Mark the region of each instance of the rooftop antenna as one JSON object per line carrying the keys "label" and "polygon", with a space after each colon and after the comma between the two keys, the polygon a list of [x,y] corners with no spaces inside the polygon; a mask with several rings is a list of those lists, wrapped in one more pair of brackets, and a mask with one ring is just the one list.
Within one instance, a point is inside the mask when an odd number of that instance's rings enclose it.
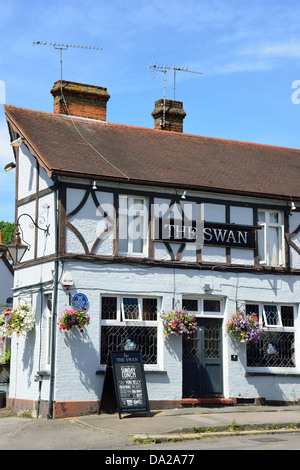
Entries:
{"label": "rooftop antenna", "polygon": [[166,73],[169,71],[173,71],[174,75],[174,101],[175,99],[175,92],[176,72],[178,72],[178,71],[191,73],[203,75],[203,73],[201,72],[189,70],[189,68],[187,67],[182,67],[162,66],[153,64],[154,58],[153,56],[149,69],[151,70],[152,79],[153,78],[155,77],[155,71],[163,72],[164,74],[164,85],[165,87],[166,77]]}
{"label": "rooftop antenna", "polygon": [[155,76],[155,72],[158,71],[164,73],[164,97],[163,118],[163,127],[165,127],[165,112],[166,80],[166,76],[167,72],[172,71],[173,71],[174,75],[174,102],[175,100],[176,76],[176,72],[178,72],[178,71],[191,73],[198,74],[202,75],[204,73],[201,72],[189,70],[188,67],[181,67],[163,66],[154,64],[154,56],[149,67],[153,79]]}
{"label": "rooftop antenna", "polygon": [[35,45],[39,45],[52,46],[56,49],[60,50],[60,60],[61,80],[62,83],[62,52],[63,50],[67,50],[69,48],[78,48],[85,49],[98,50],[102,50],[102,48],[98,47],[93,47],[77,45],[64,44],[43,42],[39,41],[33,41],[33,46]]}

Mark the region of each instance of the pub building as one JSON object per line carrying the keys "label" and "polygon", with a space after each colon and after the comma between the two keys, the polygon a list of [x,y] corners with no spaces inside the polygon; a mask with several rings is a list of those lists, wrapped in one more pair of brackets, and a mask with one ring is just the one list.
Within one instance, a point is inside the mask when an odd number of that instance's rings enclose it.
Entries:
{"label": "pub building", "polygon": [[[150,408],[158,409],[196,405],[233,405],[241,403],[268,404],[296,403],[300,398],[300,255],[300,150],[186,134],[183,130],[184,111],[182,102],[169,100],[155,101],[153,129],[106,122],[107,103],[110,97],[106,88],[58,80],[51,89],[54,101],[54,113],[48,113],[8,105],[4,106],[11,140],[16,174],[16,221],[19,232],[13,247],[25,246],[23,256],[14,261],[14,307],[27,302],[35,316],[35,324],[25,337],[13,335],[9,393],[6,401],[14,412],[31,409],[39,416],[60,418],[98,411],[110,351],[124,351],[127,347],[141,352]],[[226,324],[237,311],[254,313],[265,332],[258,342],[241,343],[228,334]],[[199,330],[189,341],[180,335],[165,335],[161,314],[183,309],[195,315]],[[84,309],[90,320],[81,333],[77,327],[67,331],[57,325],[64,310]]]}

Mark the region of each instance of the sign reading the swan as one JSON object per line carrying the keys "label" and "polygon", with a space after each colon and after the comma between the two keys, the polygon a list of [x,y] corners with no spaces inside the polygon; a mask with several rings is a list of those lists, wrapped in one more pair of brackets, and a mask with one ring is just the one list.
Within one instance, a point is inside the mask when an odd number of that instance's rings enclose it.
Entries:
{"label": "sign reading the swan", "polygon": [[[230,247],[240,248],[255,249],[256,247],[256,229],[260,227],[245,226],[232,224],[204,223],[202,231],[199,235],[195,221],[184,222],[185,224],[180,220],[172,220],[167,223],[162,219],[156,219],[157,229],[155,241],[165,242],[194,243],[201,246],[206,245]],[[201,240],[199,243],[199,237],[200,236]]]}
{"label": "sign reading the swan", "polygon": [[201,216],[203,212],[200,208],[195,211],[196,217],[189,218],[182,210],[178,218],[178,212],[176,217],[172,216],[169,212],[160,217],[154,217],[154,235],[153,240],[161,242],[183,243],[196,245],[197,249],[207,245],[215,246],[256,249],[256,230],[261,227],[245,225],[211,222],[204,221]]}
{"label": "sign reading the swan", "polygon": [[204,223],[204,229],[203,233],[204,245],[222,246],[229,247],[241,248],[254,249],[256,248],[256,229],[260,227],[238,225],[234,224],[226,224]]}

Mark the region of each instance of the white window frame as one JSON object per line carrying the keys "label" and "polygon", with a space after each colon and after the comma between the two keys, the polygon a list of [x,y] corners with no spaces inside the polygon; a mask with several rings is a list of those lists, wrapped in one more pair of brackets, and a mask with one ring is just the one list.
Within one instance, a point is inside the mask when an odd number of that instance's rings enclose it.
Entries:
{"label": "white window frame", "polygon": [[[253,305],[258,306],[258,318],[259,322],[263,329],[267,332],[279,332],[294,333],[295,345],[295,367],[276,366],[270,367],[261,367],[247,366],[247,371],[252,372],[259,370],[263,372],[265,371],[269,373],[280,373],[284,370],[285,374],[287,370],[291,370],[292,373],[296,373],[299,369],[299,353],[300,347],[297,330],[297,321],[298,315],[299,305],[294,303],[280,303],[262,302],[246,301],[244,304],[249,306]],[[278,315],[279,321],[277,325],[269,325],[266,323],[265,310],[265,305],[269,306],[272,305],[276,306]],[[281,307],[293,307],[294,319],[294,326],[283,326],[282,322],[281,313]],[[264,319],[265,323],[263,326],[263,320]]]}
{"label": "white window frame", "polygon": [[[296,331],[295,324],[296,320],[295,316],[295,312],[297,312],[297,304],[281,303],[272,303],[267,301],[265,302],[245,302],[245,305],[249,306],[254,305],[259,307],[258,320],[261,325],[263,325],[263,329],[271,331],[271,330],[276,329],[283,331],[289,331],[294,332]],[[281,309],[283,307],[293,307],[294,315],[294,327],[283,326],[282,320]],[[270,307],[276,307],[278,320],[276,324],[272,324],[267,321],[267,315],[265,307]],[[264,326],[263,324],[264,321]]]}
{"label": "white window frame", "polygon": [[[141,257],[148,257],[148,200],[146,197],[125,195],[121,194],[119,197],[119,213],[118,234],[119,232],[118,241],[118,253],[120,256]],[[142,235],[143,250],[139,252],[134,250],[134,241],[139,239],[138,234],[135,229],[135,218],[139,216],[142,218]],[[125,216],[127,219],[127,250],[120,249],[120,235],[122,223],[121,221]],[[137,207],[139,203],[136,201],[141,199],[143,208]]]}
{"label": "white window frame", "polygon": [[[122,296],[121,299],[121,317],[122,321],[129,322],[135,321],[134,322],[138,321],[142,321],[142,304],[143,298],[141,298],[134,296],[131,297],[127,296]],[[138,312],[137,318],[126,318],[125,304],[124,300],[126,299],[130,299],[138,301],[137,302],[137,314]]]}
{"label": "white window frame", "polygon": [[[126,326],[153,327],[157,328],[157,364],[144,364],[145,370],[162,370],[162,344],[161,325],[159,314],[162,306],[162,297],[147,294],[131,295],[118,294],[114,293],[102,292],[100,295],[100,328],[103,326]],[[124,319],[123,300],[125,298],[137,298],[139,307],[139,320]],[[116,319],[102,319],[102,297],[112,297],[117,299],[117,310]],[[143,299],[157,299],[157,316],[156,320],[142,320],[143,306]],[[106,365],[101,364],[101,369],[105,369]]]}
{"label": "white window frame", "polygon": [[[214,318],[223,318],[224,316],[224,309],[225,305],[224,298],[222,298],[214,296],[202,296],[184,295],[182,298],[182,308],[184,308],[185,307],[184,302],[185,298],[187,300],[196,300],[197,302],[197,310],[193,311],[188,311],[188,313],[195,313],[197,317]],[[220,303],[220,310],[217,312],[205,311],[204,308],[204,300],[219,301]]]}
{"label": "white window frame", "polygon": [[[126,323],[130,322],[133,326],[138,323],[138,326],[154,326],[159,324],[159,312],[161,309],[162,298],[157,296],[151,295],[133,295],[135,294],[130,295],[126,294],[126,295],[121,294],[101,293],[100,310],[100,315],[102,311],[102,297],[112,297],[117,299],[117,312],[116,319],[101,319],[101,325],[113,325],[118,324],[122,325],[125,321]],[[143,299],[157,299],[157,320],[142,320],[143,308]],[[138,303],[138,319],[131,319],[125,318],[124,305],[124,300],[125,298],[137,299]]]}
{"label": "white window frame", "polygon": [[[263,235],[263,259],[258,260],[260,265],[277,266],[285,266],[284,247],[284,215],[282,211],[278,210],[268,210],[258,209],[258,213],[263,213],[265,220],[263,221],[258,221],[258,225],[262,227],[258,232],[262,231]],[[277,229],[279,234],[280,238],[277,257],[279,262],[272,264],[270,253],[270,229]],[[278,214],[278,223],[271,221],[271,214]],[[260,233],[258,233],[258,244],[260,243],[259,239]],[[258,252],[260,257],[260,249],[258,245]]]}

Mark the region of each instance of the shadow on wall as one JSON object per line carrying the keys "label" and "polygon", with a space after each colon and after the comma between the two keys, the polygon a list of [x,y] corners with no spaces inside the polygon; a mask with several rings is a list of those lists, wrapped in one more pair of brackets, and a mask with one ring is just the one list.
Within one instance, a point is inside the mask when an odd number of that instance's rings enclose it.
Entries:
{"label": "shadow on wall", "polygon": [[99,352],[95,348],[86,331],[81,333],[76,329],[67,336],[64,339],[65,344],[70,350],[74,365],[78,371],[80,381],[88,391],[94,390],[95,394],[99,394],[100,392],[98,383],[96,380],[96,371],[99,366],[100,360]]}
{"label": "shadow on wall", "polygon": [[[24,340],[23,358],[22,362],[24,371],[28,371],[27,377],[27,381],[28,387],[30,387],[32,383],[32,379],[34,363],[34,359],[35,343],[36,339],[35,330],[33,329],[27,333],[27,339],[19,338],[16,339],[17,343],[17,354],[20,347],[19,342]],[[18,365],[18,360],[17,363]]]}
{"label": "shadow on wall", "polygon": [[299,377],[287,376],[283,376],[269,377],[261,375],[263,376],[246,376],[247,382],[256,389],[258,397],[265,398],[267,402],[278,402],[278,404],[282,403],[283,404],[288,402],[296,404],[300,398],[300,386]]}

